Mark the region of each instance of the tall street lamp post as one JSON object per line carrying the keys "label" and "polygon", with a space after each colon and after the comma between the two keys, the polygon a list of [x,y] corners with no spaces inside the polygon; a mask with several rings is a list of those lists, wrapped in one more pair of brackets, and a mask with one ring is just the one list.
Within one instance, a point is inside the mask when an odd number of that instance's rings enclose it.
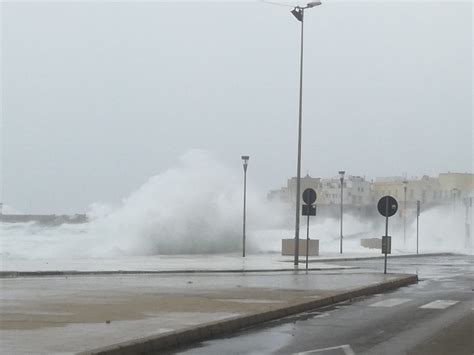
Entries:
{"label": "tall street lamp post", "polygon": [[244,173],[244,189],[243,210],[243,247],[242,256],[245,257],[245,252],[246,232],[246,176],[248,164],[249,156],[242,156],[243,165]]}
{"label": "tall street lamp post", "polygon": [[295,240],[294,265],[298,265],[299,259],[299,240],[300,218],[300,208],[301,198],[300,194],[301,184],[301,146],[302,124],[302,106],[303,74],[303,55],[304,11],[306,9],[321,5],[321,1],[309,2],[305,7],[297,6],[291,12],[297,20],[301,22],[300,65],[300,76],[299,99],[298,143],[297,164],[297,173],[296,196],[296,210],[295,233]]}
{"label": "tall street lamp post", "polygon": [[341,194],[340,213],[340,254],[344,253],[343,252],[343,187],[345,171],[339,171],[340,178]]}
{"label": "tall street lamp post", "polygon": [[406,246],[406,218],[407,210],[406,212],[407,206],[407,188],[408,182],[406,179],[403,181],[404,195],[404,209],[403,213],[404,221],[404,246]]}

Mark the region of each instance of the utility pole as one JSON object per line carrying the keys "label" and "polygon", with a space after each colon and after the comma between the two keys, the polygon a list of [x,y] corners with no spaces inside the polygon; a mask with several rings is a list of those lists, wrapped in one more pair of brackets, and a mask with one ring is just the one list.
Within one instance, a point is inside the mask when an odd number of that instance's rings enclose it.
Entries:
{"label": "utility pole", "polygon": [[341,190],[340,207],[340,254],[344,253],[343,252],[343,188],[345,171],[339,171],[340,179]]}
{"label": "utility pole", "polygon": [[406,245],[406,223],[407,205],[407,188],[408,182],[406,179],[403,181],[404,195],[404,207],[403,211],[404,225],[404,248]]}
{"label": "utility pole", "polygon": [[243,211],[243,245],[242,256],[245,257],[245,253],[246,233],[246,177],[248,164],[249,156],[242,156],[243,165],[244,173],[244,190]]}

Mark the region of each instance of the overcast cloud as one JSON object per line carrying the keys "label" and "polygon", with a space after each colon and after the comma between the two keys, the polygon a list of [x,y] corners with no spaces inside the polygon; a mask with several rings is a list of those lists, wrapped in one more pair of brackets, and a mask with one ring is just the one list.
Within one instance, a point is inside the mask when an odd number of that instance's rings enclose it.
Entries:
{"label": "overcast cloud", "polygon": [[[236,2],[12,2],[1,3],[2,75],[1,164],[1,200],[21,211],[40,213],[82,212],[95,201],[118,202],[150,177],[166,170],[184,153],[195,148],[207,150],[242,175],[240,155],[250,154],[249,181],[264,191],[284,185],[287,178],[296,174],[300,26],[286,8],[256,1]],[[305,27],[303,138],[303,174],[326,177],[335,175],[342,168],[352,175],[379,176],[436,174],[447,171],[472,172],[472,2],[357,2],[328,1],[306,12]]]}

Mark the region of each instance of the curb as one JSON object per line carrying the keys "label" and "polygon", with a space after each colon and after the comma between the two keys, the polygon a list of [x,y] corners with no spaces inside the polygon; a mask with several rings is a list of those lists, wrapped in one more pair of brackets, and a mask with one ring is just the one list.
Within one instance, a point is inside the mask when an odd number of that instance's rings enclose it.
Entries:
{"label": "curb", "polygon": [[[406,258],[427,257],[448,256],[452,256],[463,255],[456,253],[426,253],[422,254],[388,254],[387,259],[396,258]],[[357,257],[335,258],[330,258],[318,260],[314,260],[311,262],[326,262],[349,261],[354,261],[373,260],[384,259],[384,255]],[[291,260],[287,262],[292,262]]]}
{"label": "curb", "polygon": [[302,302],[297,304],[283,307],[268,311],[238,316],[222,320],[206,323],[196,326],[165,333],[94,349],[78,353],[80,355],[122,355],[149,354],[184,346],[203,341],[237,331],[266,322],[307,311],[327,306],[358,297],[380,293],[419,282],[417,275],[403,275],[394,280],[377,283],[377,284],[363,287],[315,300]]}
{"label": "curb", "polygon": [[[181,270],[135,270],[137,271],[129,270],[94,271],[0,271],[0,278],[36,277],[55,276],[77,276],[100,275],[128,275],[151,274],[167,274],[218,273],[244,273],[279,272],[283,272],[306,271],[306,268],[283,268],[279,269],[221,269],[209,270],[203,269]],[[350,270],[357,269],[360,267],[347,267],[336,267],[314,268],[309,267],[307,271],[319,271]]]}
{"label": "curb", "polygon": [[[222,269],[210,270],[202,269],[180,270],[121,270],[99,271],[76,271],[72,270],[68,271],[0,271],[0,278],[36,277],[55,276],[77,276],[100,275],[128,275],[151,274],[175,274],[198,273],[247,273],[270,272],[281,272],[306,271],[303,267],[301,268],[258,269]],[[344,261],[358,261],[383,259],[384,255],[380,256],[354,257],[340,258],[314,259],[309,261],[310,263],[315,262],[322,263]],[[453,256],[462,254],[450,253],[427,253],[425,254],[416,254],[394,255],[389,255],[387,259],[396,258],[429,257],[438,256]],[[313,268],[309,267],[308,271],[323,271],[346,270],[357,269],[360,267],[343,267]],[[292,259],[287,261],[281,261],[282,263],[294,261]],[[300,260],[300,264],[304,264],[304,260]]]}

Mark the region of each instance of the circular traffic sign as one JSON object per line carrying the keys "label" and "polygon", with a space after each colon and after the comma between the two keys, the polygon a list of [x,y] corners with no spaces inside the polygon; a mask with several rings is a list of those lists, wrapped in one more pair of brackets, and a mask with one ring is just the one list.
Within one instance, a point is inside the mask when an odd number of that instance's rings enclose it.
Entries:
{"label": "circular traffic sign", "polygon": [[397,212],[398,208],[398,204],[395,198],[391,197],[393,196],[384,196],[378,201],[377,208],[380,214],[386,217],[390,217],[394,215]]}
{"label": "circular traffic sign", "polygon": [[316,200],[317,199],[317,195],[314,189],[310,188],[306,188],[308,189],[305,189],[302,196],[305,203],[309,205],[313,204]]}

